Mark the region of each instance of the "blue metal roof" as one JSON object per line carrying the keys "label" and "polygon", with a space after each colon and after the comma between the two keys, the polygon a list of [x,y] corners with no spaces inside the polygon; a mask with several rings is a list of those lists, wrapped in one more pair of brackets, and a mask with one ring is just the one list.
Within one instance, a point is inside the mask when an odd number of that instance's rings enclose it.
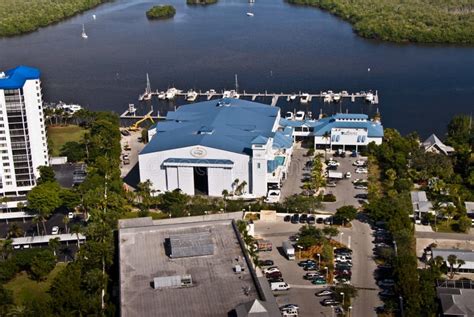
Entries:
{"label": "blue metal roof", "polygon": [[286,149],[288,149],[292,147],[293,145],[293,139],[291,135],[287,135],[280,131],[277,131],[274,136],[273,141],[273,148]]}
{"label": "blue metal roof", "polygon": [[19,66],[13,69],[5,71],[5,77],[0,79],[0,89],[18,89],[24,86],[26,80],[35,79],[40,79],[40,71],[35,68],[24,66]]}
{"label": "blue metal roof", "polygon": [[[250,155],[252,143],[259,135],[265,138],[273,137],[274,133],[272,130],[280,108],[244,100],[226,99],[206,101],[188,105],[183,105],[173,112],[169,112],[165,121],[158,122],[156,129],[157,133],[150,141],[142,151],[141,154],[199,145],[244,154]],[[204,126],[208,132],[212,129],[212,133],[198,133]]]}
{"label": "blue metal roof", "polygon": [[[321,136],[335,128],[352,128],[367,129],[369,137],[383,137],[383,125],[379,122],[370,121],[367,115],[363,114],[344,114],[340,113],[332,116],[323,118],[319,120],[311,120],[299,121],[283,119],[280,120],[280,125],[287,127],[297,127],[306,126],[314,128],[314,135]],[[335,120],[345,120],[365,120],[363,121],[337,121]]]}

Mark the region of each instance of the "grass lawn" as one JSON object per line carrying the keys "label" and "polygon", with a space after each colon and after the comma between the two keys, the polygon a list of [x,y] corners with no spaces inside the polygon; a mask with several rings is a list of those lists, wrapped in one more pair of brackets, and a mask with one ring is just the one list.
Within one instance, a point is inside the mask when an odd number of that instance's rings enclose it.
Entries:
{"label": "grass lawn", "polygon": [[48,137],[49,141],[49,145],[51,146],[51,150],[52,156],[59,156],[60,150],[63,145],[68,142],[73,141],[77,142],[81,140],[86,131],[87,130],[76,125],[68,125],[66,126],[49,126],[47,130]]}
{"label": "grass lawn", "polygon": [[56,276],[66,265],[65,263],[58,263],[54,269],[50,273],[45,281],[39,282],[34,281],[29,278],[27,273],[23,272],[19,273],[16,277],[3,286],[7,289],[13,291],[14,300],[16,304],[24,304],[33,298],[49,298],[50,295],[47,292],[49,288],[52,281]]}
{"label": "grass lawn", "polygon": [[[457,221],[453,219],[453,221],[452,219],[449,225],[447,221],[438,221],[436,227],[438,232],[455,233],[459,233],[459,230],[455,230],[457,229]],[[432,225],[433,231],[435,231],[435,227],[433,222],[431,225]]]}

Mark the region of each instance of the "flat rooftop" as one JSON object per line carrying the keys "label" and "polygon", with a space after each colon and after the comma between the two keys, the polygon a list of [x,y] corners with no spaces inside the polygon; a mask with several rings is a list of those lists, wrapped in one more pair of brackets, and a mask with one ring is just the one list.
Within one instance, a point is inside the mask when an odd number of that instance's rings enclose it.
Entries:
{"label": "flat rooftop", "polygon": [[[169,317],[194,316],[226,316],[240,304],[259,299],[259,293],[246,262],[231,220],[204,221],[192,223],[164,224],[160,225],[154,222],[143,219],[139,221],[133,220],[127,223],[121,220],[119,234],[120,280],[121,316],[165,316]],[[168,244],[170,237],[186,234],[202,234],[207,231],[214,245],[212,255],[206,255],[177,258],[170,258]],[[155,290],[152,286],[153,278],[191,274],[193,286],[185,288],[168,288]],[[243,266],[245,270],[239,274],[234,273],[234,268],[236,264]]]}

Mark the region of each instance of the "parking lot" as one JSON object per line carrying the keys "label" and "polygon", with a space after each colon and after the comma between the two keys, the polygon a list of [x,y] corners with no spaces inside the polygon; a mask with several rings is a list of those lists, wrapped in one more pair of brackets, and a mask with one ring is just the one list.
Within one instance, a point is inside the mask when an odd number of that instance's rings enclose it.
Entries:
{"label": "parking lot", "polygon": [[[367,181],[367,173],[355,173],[358,167],[353,165],[355,161],[359,160],[367,162],[367,158],[363,157],[352,157],[348,154],[344,157],[336,157],[333,155],[326,155],[328,160],[333,160],[340,164],[334,169],[329,171],[342,173],[343,178],[339,180],[327,180],[326,193],[333,193],[336,197],[336,202],[330,202],[323,203],[325,211],[335,212],[339,208],[346,205],[352,205],[358,208],[364,200],[362,195],[367,193],[367,189],[357,189],[355,184],[353,182],[357,179],[364,181]],[[349,178],[345,177],[348,171],[351,174]],[[331,183],[335,183],[335,187],[330,187]]]}
{"label": "parking lot", "polygon": [[[128,131],[130,135],[122,135],[121,140],[122,154],[120,167],[121,171],[121,176],[127,184],[133,187],[139,182],[138,167],[138,155],[145,145],[141,140],[141,130],[135,131]],[[129,164],[124,164],[123,154],[128,156]]]}
{"label": "parking lot", "polygon": [[283,241],[287,241],[290,235],[294,235],[302,225],[296,224],[284,223],[281,219],[274,223],[256,222],[255,227],[255,234],[273,243],[273,250],[269,252],[260,252],[260,260],[272,259],[275,265],[281,270],[285,282],[289,284],[291,288],[287,291],[279,291],[275,293],[278,305],[281,306],[288,304],[296,304],[300,307],[299,316],[332,316],[332,311],[331,307],[324,307],[319,303],[322,298],[314,296],[316,292],[326,288],[325,286],[314,285],[309,281],[303,279],[303,275],[307,272],[297,265],[299,260],[291,261],[285,257],[281,248]]}

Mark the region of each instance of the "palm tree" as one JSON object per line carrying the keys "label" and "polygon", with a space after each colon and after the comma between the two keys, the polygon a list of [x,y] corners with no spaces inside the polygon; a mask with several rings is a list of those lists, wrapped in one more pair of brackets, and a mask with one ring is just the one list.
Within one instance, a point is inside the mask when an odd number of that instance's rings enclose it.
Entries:
{"label": "palm tree", "polygon": [[7,259],[11,253],[13,249],[12,246],[12,241],[11,239],[8,239],[4,240],[0,240],[0,253],[3,260]]}
{"label": "palm tree", "polygon": [[23,236],[24,231],[23,230],[22,228],[15,223],[14,223],[12,224],[11,224],[7,234],[8,239],[9,238],[15,238]]}
{"label": "palm tree", "polygon": [[71,232],[74,234],[76,234],[77,241],[77,245],[79,249],[80,247],[80,239],[79,235],[82,231],[82,229],[80,225],[73,225],[71,228]]}
{"label": "palm tree", "polygon": [[222,192],[222,194],[224,202],[224,211],[226,211],[226,200],[229,194],[229,193],[225,188]]}
{"label": "palm tree", "polygon": [[36,225],[37,230],[37,234],[38,236],[40,235],[39,228],[39,224],[41,221],[39,215],[35,215],[32,220],[32,223]]}
{"label": "palm tree", "polygon": [[60,239],[61,238],[57,237],[53,239],[50,239],[48,243],[49,246],[52,250],[55,256],[57,251],[61,245]]}
{"label": "palm tree", "polygon": [[452,279],[453,278],[455,273],[454,266],[454,265],[458,264],[457,269],[458,269],[463,265],[465,264],[465,261],[461,259],[458,259],[456,255],[450,254],[452,255],[448,255],[447,262],[449,263],[450,269],[450,279]]}
{"label": "palm tree", "polygon": [[21,305],[19,305],[11,307],[6,315],[6,316],[13,317],[20,317],[29,316],[31,313],[30,309],[25,306]]}
{"label": "palm tree", "polygon": [[62,220],[63,224],[64,222],[65,228],[66,233],[70,233],[68,231],[68,225],[70,221],[69,216],[67,215],[65,215]]}

